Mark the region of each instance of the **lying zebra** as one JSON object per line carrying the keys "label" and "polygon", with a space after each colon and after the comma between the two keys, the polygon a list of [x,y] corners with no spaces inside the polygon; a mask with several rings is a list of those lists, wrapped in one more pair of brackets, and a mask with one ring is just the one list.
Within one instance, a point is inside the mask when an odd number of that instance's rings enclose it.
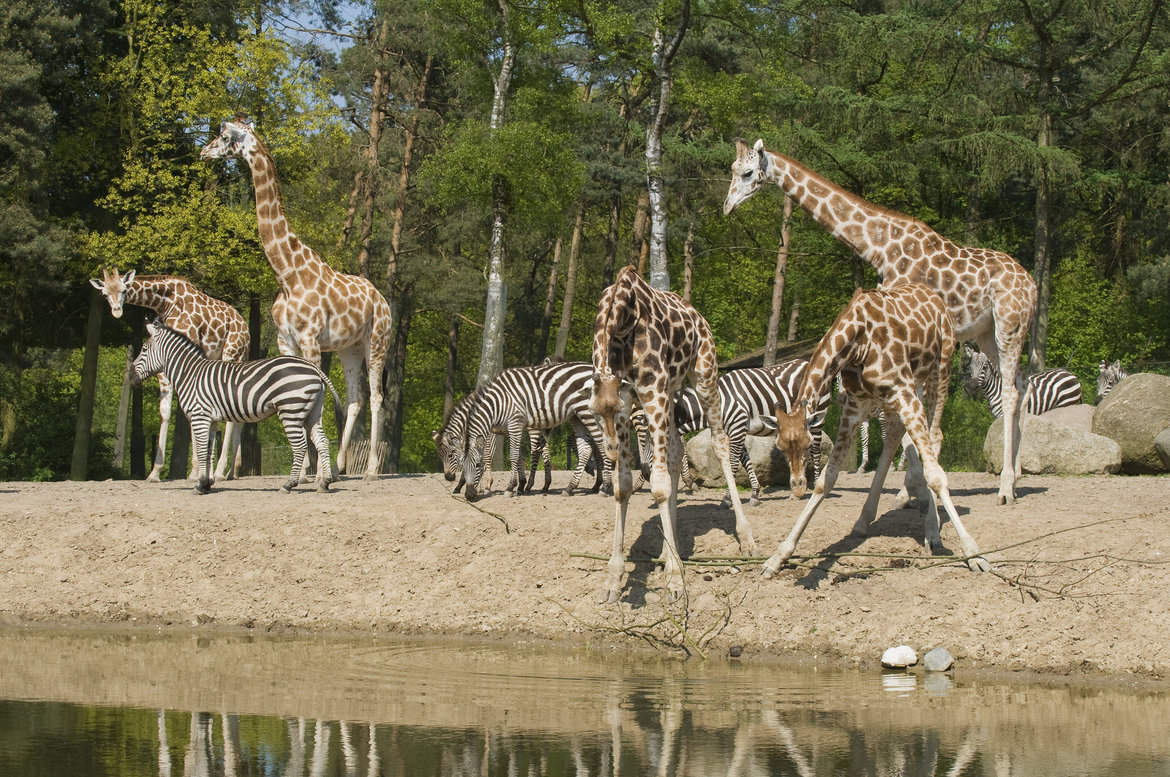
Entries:
{"label": "lying zebra", "polygon": [[[1026,392],[1021,394],[1021,400],[1024,404],[1024,412],[1031,415],[1039,415],[1057,408],[1082,404],[1082,391],[1080,381],[1074,374],[1064,368],[1053,368],[1041,373],[1024,376]],[[994,418],[1002,416],[1002,380],[997,369],[984,354],[964,344],[962,361],[965,371],[969,376],[966,389],[971,396],[981,393],[986,396],[990,410]]]}
{"label": "lying zebra", "polygon": [[317,491],[327,491],[330,484],[338,479],[330,465],[328,440],[322,428],[322,415],[326,387],[332,394],[339,409],[340,399],[329,380],[316,365],[298,357],[284,356],[248,362],[229,362],[207,359],[199,346],[185,336],[157,321],[146,324],[150,336],[133,363],[134,377],[139,381],[162,370],[169,377],[181,407],[189,419],[197,466],[196,494],[208,493],[212,484],[209,449],[212,426],[217,421],[256,422],[278,413],[293,451],[292,469],[289,480],[279,489],[286,493],[299,484],[310,437],[317,452],[318,468]]}

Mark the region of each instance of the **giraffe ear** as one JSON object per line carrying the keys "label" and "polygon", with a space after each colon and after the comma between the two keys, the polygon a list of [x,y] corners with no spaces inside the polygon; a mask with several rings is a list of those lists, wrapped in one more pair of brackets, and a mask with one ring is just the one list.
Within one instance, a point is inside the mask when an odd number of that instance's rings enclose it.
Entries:
{"label": "giraffe ear", "polygon": [[762,138],[757,140],[753,148],[757,156],[760,170],[766,173],[769,163],[768,156],[763,144]]}
{"label": "giraffe ear", "polygon": [[[96,289],[100,291],[104,291],[104,284],[99,279],[95,278],[91,278],[90,281],[91,285]],[[1102,366],[1104,363],[1102,361]]]}
{"label": "giraffe ear", "polygon": [[133,280],[136,274],[136,270],[132,270],[122,278],[124,284],[129,285]]}

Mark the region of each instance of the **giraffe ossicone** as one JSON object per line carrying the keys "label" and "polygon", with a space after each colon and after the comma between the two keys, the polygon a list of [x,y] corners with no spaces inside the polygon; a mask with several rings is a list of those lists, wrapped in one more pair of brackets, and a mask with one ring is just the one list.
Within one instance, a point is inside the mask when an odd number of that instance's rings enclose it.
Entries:
{"label": "giraffe ossicone", "polygon": [[731,181],[723,207],[726,215],[755,194],[766,182],[778,185],[827,230],[875,268],[885,288],[910,281],[926,284],[942,295],[959,341],[974,340],[999,369],[1003,382],[1003,414],[1013,422],[1005,423],[1003,461],[998,498],[999,504],[1014,504],[1016,483],[1020,476],[1019,453],[1022,379],[1019,362],[1037,305],[1037,286],[1027,271],[1010,256],[1000,251],[957,245],[916,219],[876,205],[847,190],[788,157],[765,148],[761,138],[751,147],[737,138]]}

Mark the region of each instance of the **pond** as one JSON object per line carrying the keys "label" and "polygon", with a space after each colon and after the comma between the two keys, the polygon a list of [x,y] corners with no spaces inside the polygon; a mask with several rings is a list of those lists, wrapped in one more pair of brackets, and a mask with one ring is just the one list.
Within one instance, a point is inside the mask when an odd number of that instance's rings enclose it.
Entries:
{"label": "pond", "polygon": [[696,661],[604,650],[564,650],[541,646],[398,638],[266,637],[237,634],[51,631],[0,628],[0,775],[43,777],[230,775],[412,775],[901,775],[1129,775],[1170,775],[1170,693],[1119,687],[955,679],[943,674],[831,670],[734,660]]}

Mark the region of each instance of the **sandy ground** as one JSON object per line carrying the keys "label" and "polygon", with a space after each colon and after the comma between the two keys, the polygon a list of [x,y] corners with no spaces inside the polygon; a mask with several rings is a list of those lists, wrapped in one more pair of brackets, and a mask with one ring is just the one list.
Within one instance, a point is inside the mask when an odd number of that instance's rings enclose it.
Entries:
{"label": "sandy ground", "polygon": [[[684,600],[665,604],[661,568],[646,560],[633,560],[620,604],[598,604],[606,562],[579,554],[607,555],[612,540],[613,499],[599,495],[492,495],[470,506],[439,475],[387,476],[376,481],[344,480],[330,493],[277,493],[281,478],[251,478],[219,484],[211,495],[197,497],[184,482],[0,483],[0,624],[181,626],[187,628],[470,635],[642,649],[649,645],[718,657],[741,650],[745,660],[780,658],[874,667],[888,646],[947,647],[960,667],[1113,677],[1160,683],[1170,676],[1170,477],[1025,477],[1015,507],[995,506],[997,478],[983,473],[951,473],[952,493],[966,524],[996,569],[991,574],[976,574],[957,563],[923,557],[921,518],[911,510],[888,511],[902,475],[892,474],[871,537],[849,537],[871,477],[845,474],[806,532],[796,553],[891,554],[908,558],[843,557],[835,560],[809,559],[769,580],[760,579],[757,563],[688,565]],[[680,500],[681,547],[684,556],[736,556],[732,512],[718,508],[719,491],[699,491]],[[770,554],[789,530],[802,504],[773,489],[748,513],[762,554]],[[625,546],[633,559],[655,557],[662,546],[657,514],[644,490],[632,499]],[[955,530],[946,524],[942,539],[957,551]],[[567,473],[555,473],[554,486],[567,482]]]}

